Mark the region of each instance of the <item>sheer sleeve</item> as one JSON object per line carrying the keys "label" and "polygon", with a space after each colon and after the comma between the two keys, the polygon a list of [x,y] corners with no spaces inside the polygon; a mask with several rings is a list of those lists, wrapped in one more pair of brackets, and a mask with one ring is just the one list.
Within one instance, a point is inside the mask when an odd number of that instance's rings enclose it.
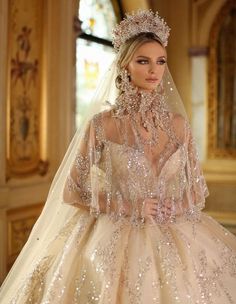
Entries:
{"label": "sheer sleeve", "polygon": [[200,211],[205,207],[205,199],[209,194],[205,179],[201,167],[196,146],[189,123],[187,120],[178,117],[176,120],[175,130],[180,140],[180,146],[174,154],[170,157],[166,163],[166,170],[163,170],[162,188],[161,188],[164,199],[159,200],[164,202],[165,205],[170,206],[171,212],[169,216],[174,220],[176,216],[183,216],[190,221],[196,221],[199,219]]}
{"label": "sheer sleeve", "polygon": [[63,202],[67,204],[87,210],[96,217],[101,213],[106,213],[110,215],[112,219],[117,219],[121,216],[127,216],[131,213],[130,206],[126,200],[121,199],[113,189],[112,180],[112,163],[110,157],[110,151],[105,150],[104,144],[105,139],[102,115],[98,115],[93,118],[82,139],[75,158],[67,177],[63,192]]}
{"label": "sheer sleeve", "polygon": [[68,204],[92,211],[100,209],[97,207],[98,201],[95,202],[96,194],[94,189],[97,189],[94,187],[92,188],[92,184],[91,173],[93,170],[92,168],[100,161],[102,150],[102,143],[96,135],[95,129],[93,120],[91,121],[82,139],[78,148],[76,156],[72,164],[64,187],[63,194],[63,201]]}
{"label": "sheer sleeve", "polygon": [[199,209],[203,209],[205,205],[205,199],[209,194],[205,179],[201,168],[195,141],[192,134],[191,128],[188,123],[186,130],[187,130],[186,135],[187,133],[187,156],[186,171],[188,183],[188,186],[186,190],[188,199],[191,201],[192,205],[193,205]]}

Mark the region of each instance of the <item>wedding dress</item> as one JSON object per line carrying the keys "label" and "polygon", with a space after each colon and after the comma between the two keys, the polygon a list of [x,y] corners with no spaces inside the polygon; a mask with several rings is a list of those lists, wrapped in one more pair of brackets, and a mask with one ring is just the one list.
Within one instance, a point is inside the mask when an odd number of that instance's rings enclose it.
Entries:
{"label": "wedding dress", "polygon": [[[171,141],[165,141],[166,134],[160,127],[159,134],[160,142],[166,142],[158,152],[156,160],[152,163],[145,152],[136,147],[119,142],[114,131],[107,126],[109,117],[118,121],[119,128],[128,123],[126,119],[114,118],[109,111],[95,116],[91,123],[95,128],[88,132],[104,146],[96,148],[96,165],[88,166],[88,157],[78,152],[64,188],[66,203],[72,204],[75,211],[47,247],[42,249],[41,257],[34,264],[29,272],[25,268],[25,277],[9,301],[0,303],[28,303],[50,303],[115,304],[174,303],[209,304],[236,303],[236,238],[210,217],[201,212],[202,206],[187,212],[179,213],[174,220],[148,219],[144,221],[140,218],[121,216],[114,213],[102,213],[93,215],[88,211],[80,208],[78,194],[86,200],[91,197],[89,179],[92,175],[94,180],[99,180],[99,191],[112,185],[112,195],[121,196],[124,200],[135,201],[151,192],[153,196],[158,196],[157,190],[167,196],[169,192],[174,192],[177,198],[182,186],[186,189],[186,169],[188,160],[187,153],[192,157],[191,133],[184,119],[178,116],[172,116],[171,124],[182,141],[177,148]],[[207,189],[199,167],[195,164],[195,171],[200,183],[199,187],[207,194]],[[84,142],[89,145],[88,134],[84,135]],[[112,172],[111,180],[107,182],[108,172]],[[77,180],[77,186],[72,182]]]}

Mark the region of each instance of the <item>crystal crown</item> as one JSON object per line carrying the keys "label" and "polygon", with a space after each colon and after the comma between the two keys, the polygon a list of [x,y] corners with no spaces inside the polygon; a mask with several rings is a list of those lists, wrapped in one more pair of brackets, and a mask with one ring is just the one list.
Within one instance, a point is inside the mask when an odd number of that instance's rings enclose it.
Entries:
{"label": "crystal crown", "polygon": [[132,37],[144,32],[149,32],[153,33],[158,36],[162,43],[165,47],[167,46],[170,29],[164,20],[159,16],[158,12],[155,13],[151,10],[139,10],[130,14],[126,14],[126,18],[123,19],[113,30],[113,35],[112,42],[116,51],[119,51],[121,45],[125,42]]}

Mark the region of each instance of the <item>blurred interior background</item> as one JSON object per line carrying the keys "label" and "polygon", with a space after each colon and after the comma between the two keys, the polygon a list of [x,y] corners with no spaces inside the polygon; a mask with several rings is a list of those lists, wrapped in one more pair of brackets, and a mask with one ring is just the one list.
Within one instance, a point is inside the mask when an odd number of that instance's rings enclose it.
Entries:
{"label": "blurred interior background", "polygon": [[169,67],[186,107],[196,139],[203,168],[209,189],[210,195],[207,199],[205,212],[211,215],[236,235],[236,0],[228,0],[68,0],[0,0],[0,246],[0,283],[2,282],[26,240],[44,204],[52,180],[74,133],[79,124],[101,75],[105,72],[114,55],[111,43],[111,29],[126,13],[141,8],[150,8],[158,11],[172,29],[167,49]]}

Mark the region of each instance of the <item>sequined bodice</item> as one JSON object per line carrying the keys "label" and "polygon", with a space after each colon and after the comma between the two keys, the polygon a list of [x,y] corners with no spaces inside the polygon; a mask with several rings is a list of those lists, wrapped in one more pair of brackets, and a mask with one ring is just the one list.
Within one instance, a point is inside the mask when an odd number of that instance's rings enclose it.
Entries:
{"label": "sequined bodice", "polygon": [[[113,116],[113,112],[109,111],[95,117],[92,125],[82,143],[71,170],[67,183],[68,190],[66,200],[76,205],[79,200],[91,208],[91,212],[97,216],[101,213],[100,204],[106,213],[116,217],[123,217],[123,210],[128,207],[131,212],[131,222],[139,221],[141,204],[152,197],[158,207],[156,219],[157,223],[175,220],[176,216],[183,215],[194,220],[199,216],[199,210],[203,208],[207,189],[199,164],[188,124],[184,118],[178,115],[174,115],[163,110],[163,114],[157,110],[157,124],[153,134],[138,124],[139,120],[134,120],[130,117],[122,118]],[[166,209],[170,210],[167,215]]]}
{"label": "sequined bodice", "polygon": [[[184,183],[186,179],[184,169],[186,159],[185,146],[182,145],[168,157],[168,159],[163,160],[164,152],[161,155],[160,159],[157,161],[156,166],[161,168],[157,174],[154,171],[150,162],[146,157],[144,152],[129,146],[116,143],[107,140],[106,145],[106,149],[109,149],[112,166],[112,176],[113,194],[119,192],[124,198],[131,201],[139,198],[168,196],[168,188],[176,189],[175,193],[178,197],[180,177]],[[105,165],[101,163],[101,170]]]}

